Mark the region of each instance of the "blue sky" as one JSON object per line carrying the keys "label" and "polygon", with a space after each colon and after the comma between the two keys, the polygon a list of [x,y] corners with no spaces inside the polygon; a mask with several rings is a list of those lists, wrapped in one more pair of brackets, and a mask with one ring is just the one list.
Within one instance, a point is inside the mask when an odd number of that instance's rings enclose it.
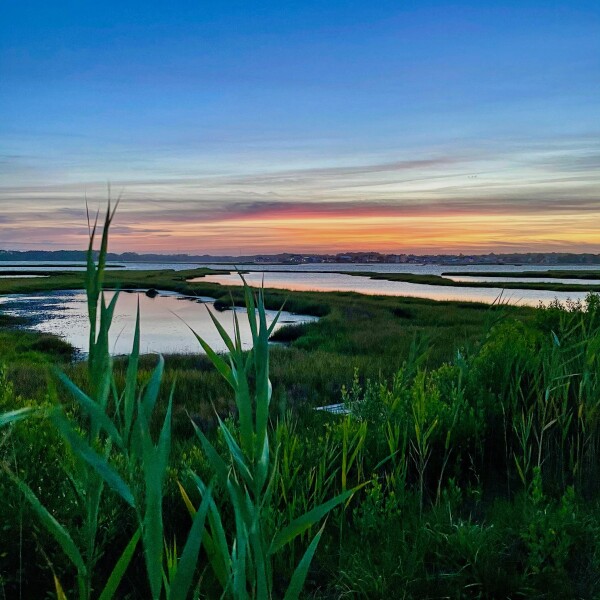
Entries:
{"label": "blue sky", "polygon": [[[310,2],[3,2],[0,31],[0,247],[81,247],[84,233],[83,197],[100,202],[106,195],[106,182],[123,195],[120,233],[114,237],[115,250],[208,251],[328,250],[327,235],[313,240],[311,218],[337,220],[325,226],[341,248],[369,243],[373,248],[424,251],[441,248],[481,251],[505,248],[600,250],[600,229],[590,221],[600,215],[600,2]],[[380,239],[360,234],[351,219],[366,212],[397,217],[398,226]],[[435,218],[430,235],[414,234]],[[476,216],[480,235],[473,237],[472,220]],[[203,234],[208,223],[217,233]]]}

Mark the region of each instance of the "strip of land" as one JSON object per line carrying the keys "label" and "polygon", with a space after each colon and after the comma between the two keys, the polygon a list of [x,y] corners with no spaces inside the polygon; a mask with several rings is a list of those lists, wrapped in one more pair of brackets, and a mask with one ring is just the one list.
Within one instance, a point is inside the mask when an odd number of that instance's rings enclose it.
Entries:
{"label": "strip of land", "polygon": [[578,271],[572,270],[551,270],[547,271],[489,271],[484,272],[480,271],[463,271],[443,272],[441,276],[462,276],[500,278],[505,278],[509,277],[516,278],[545,278],[568,279],[595,280],[600,279],[600,270],[582,270]]}
{"label": "strip of land", "polygon": [[[566,292],[579,292],[583,291],[600,292],[600,284],[586,284],[585,280],[600,279],[600,271],[568,271],[530,272],[446,272],[441,275],[405,273],[386,273],[366,271],[334,271],[316,270],[309,273],[330,274],[334,273],[372,279],[415,284],[461,288],[498,288],[510,290],[532,290]],[[186,293],[197,288],[199,283],[192,283],[188,280],[209,275],[228,275],[236,272],[228,269],[221,270],[206,268],[184,270],[111,270],[106,273],[106,279],[124,287],[151,287]],[[83,272],[55,271],[0,271],[0,275],[43,275],[48,276],[42,281],[38,279],[22,280],[17,279],[0,281],[0,294],[83,288]],[[513,277],[531,278],[532,282],[519,282],[455,281],[448,278],[453,275],[458,276]],[[534,281],[541,277],[560,279],[582,279],[582,284]],[[298,271],[287,269],[265,271],[269,273],[298,273]],[[254,270],[246,268],[241,273],[247,273]]]}
{"label": "strip of land", "polygon": [[[503,281],[492,284],[484,281],[454,281],[444,276],[457,275],[467,276],[475,273],[445,273],[441,275],[426,275],[406,273],[375,273],[366,271],[360,272],[342,272],[347,275],[366,277],[371,279],[404,282],[418,284],[470,288],[488,288],[493,287],[497,288],[564,292],[579,291],[600,291],[600,285],[590,285],[566,283],[532,282],[507,282]],[[521,277],[521,275],[513,273],[505,274],[496,277]],[[598,279],[599,275],[591,279]],[[562,274],[562,278],[567,277]]]}
{"label": "strip of land", "polygon": [[[302,271],[287,269],[270,269],[266,271],[258,269],[245,268],[241,273],[255,272],[274,273],[301,273],[322,274],[339,274],[367,278],[375,280],[385,280],[395,282],[404,282],[414,284],[468,288],[495,288],[521,290],[534,290],[563,292],[600,291],[600,284],[590,284],[556,283],[535,281],[529,282],[501,282],[493,283],[482,281],[454,281],[448,277],[453,276],[487,276],[489,273],[473,272],[446,272],[441,275],[405,273],[387,273],[367,271],[346,271],[318,270]],[[555,271],[560,274],[551,277],[558,279],[568,278],[575,279],[600,279],[600,272],[594,272],[594,277],[587,277],[585,272],[572,272],[579,273],[580,277],[571,277],[571,271]],[[504,272],[503,274],[494,273],[494,277],[522,277],[521,273]],[[212,272],[205,273],[205,275],[230,274],[234,271]],[[541,273],[538,277],[544,277]],[[193,275],[198,277],[203,275]]]}

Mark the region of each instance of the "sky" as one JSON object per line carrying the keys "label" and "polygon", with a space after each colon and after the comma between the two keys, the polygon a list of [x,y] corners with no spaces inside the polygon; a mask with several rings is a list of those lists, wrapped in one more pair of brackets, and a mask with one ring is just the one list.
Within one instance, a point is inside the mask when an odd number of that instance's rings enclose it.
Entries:
{"label": "sky", "polygon": [[111,251],[229,254],[366,251],[425,253],[452,252],[476,253],[526,251],[600,252],[600,4],[597,0],[445,1],[266,0],[190,1],[0,1],[0,249],[80,249],[86,246],[85,204],[103,208],[108,194],[122,197],[111,240]]}

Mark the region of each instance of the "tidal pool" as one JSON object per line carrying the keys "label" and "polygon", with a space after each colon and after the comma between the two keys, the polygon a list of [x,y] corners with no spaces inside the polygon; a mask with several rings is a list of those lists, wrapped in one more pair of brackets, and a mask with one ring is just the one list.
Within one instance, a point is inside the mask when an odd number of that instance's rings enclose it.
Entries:
{"label": "tidal pool", "polygon": [[[184,296],[170,292],[160,292],[155,298],[149,298],[143,291],[130,292],[121,292],[117,302],[110,334],[110,348],[113,355],[129,354],[132,347],[137,306],[139,301],[141,320],[140,349],[142,353],[183,354],[203,352],[190,327],[219,352],[227,351],[208,313],[208,308],[212,309],[213,298]],[[28,328],[60,336],[81,352],[87,352],[89,331],[86,295],[81,291],[62,291],[30,294],[17,294],[0,297],[0,310],[9,314],[31,319]],[[243,347],[251,347],[251,333],[245,308],[236,308]],[[305,323],[315,321],[317,317],[282,312],[276,330],[284,325]],[[234,310],[219,312],[213,309],[213,313],[229,334],[233,336]],[[267,311],[267,323],[272,323],[277,311]],[[107,292],[107,302],[112,298],[114,292]]]}

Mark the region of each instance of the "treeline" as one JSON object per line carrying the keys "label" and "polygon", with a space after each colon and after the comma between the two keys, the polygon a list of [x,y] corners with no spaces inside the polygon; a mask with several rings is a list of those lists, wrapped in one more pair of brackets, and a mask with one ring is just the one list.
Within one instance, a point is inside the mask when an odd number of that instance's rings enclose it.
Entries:
{"label": "treeline", "polygon": [[[452,254],[423,255],[409,254],[381,254],[377,252],[350,252],[333,255],[325,254],[313,254],[283,253],[266,255],[220,256],[205,254],[200,255],[182,254],[166,254],[126,252],[124,253],[107,253],[107,261],[134,262],[157,262],[206,263],[217,262],[241,264],[247,262],[272,263],[325,262],[335,263],[340,262],[370,262],[420,264],[508,264],[573,265],[600,265],[600,254],[586,253],[544,253],[480,254],[476,255]],[[15,261],[63,261],[86,262],[86,252],[77,250],[29,250],[25,251],[9,250],[0,250],[0,262]]]}

